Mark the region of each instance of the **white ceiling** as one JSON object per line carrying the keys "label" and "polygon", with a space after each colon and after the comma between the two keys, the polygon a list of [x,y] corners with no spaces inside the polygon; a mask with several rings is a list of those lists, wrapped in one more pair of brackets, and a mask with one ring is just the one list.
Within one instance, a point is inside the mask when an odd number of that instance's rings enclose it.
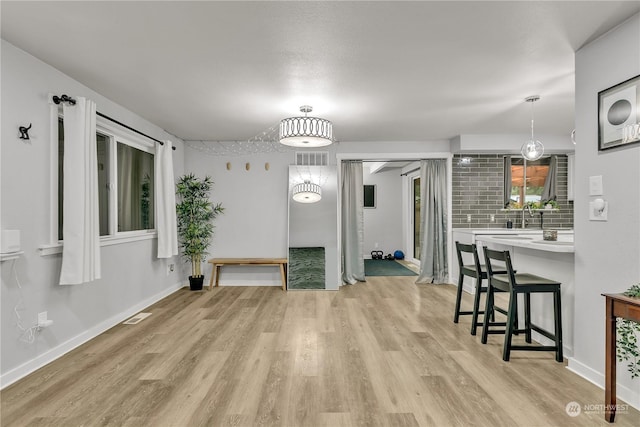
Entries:
{"label": "white ceiling", "polygon": [[574,126],[574,51],[640,10],[639,1],[499,2],[309,2],[177,2],[154,1],[132,2],[22,2],[1,1],[1,37],[184,140],[246,140],[270,128],[282,118],[298,114],[299,105],[314,105],[314,115],[333,120],[335,137],[341,141],[418,141],[448,139],[460,134],[527,133],[531,108],[523,98],[539,93],[541,100],[535,104],[536,133],[569,135]]}

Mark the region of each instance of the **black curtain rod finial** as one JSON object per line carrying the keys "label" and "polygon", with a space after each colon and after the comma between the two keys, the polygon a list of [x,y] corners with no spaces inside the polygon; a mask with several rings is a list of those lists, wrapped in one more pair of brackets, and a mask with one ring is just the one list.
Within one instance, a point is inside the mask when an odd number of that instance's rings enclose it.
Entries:
{"label": "black curtain rod finial", "polygon": [[76,105],[76,101],[72,98],[65,94],[62,94],[60,97],[56,95],[55,94],[52,98],[53,102],[58,105],[62,102],[67,102],[72,105]]}

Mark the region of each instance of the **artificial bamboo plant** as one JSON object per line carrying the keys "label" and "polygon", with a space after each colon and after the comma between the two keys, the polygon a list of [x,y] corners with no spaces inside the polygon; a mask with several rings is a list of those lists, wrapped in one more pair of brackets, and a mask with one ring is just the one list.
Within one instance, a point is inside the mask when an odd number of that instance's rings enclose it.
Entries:
{"label": "artificial bamboo plant", "polygon": [[176,193],[178,197],[177,210],[177,227],[183,256],[187,262],[191,262],[193,278],[202,278],[201,264],[209,246],[214,232],[213,220],[225,210],[220,203],[214,204],[209,197],[213,182],[210,176],[200,179],[191,173],[181,176],[176,185]]}

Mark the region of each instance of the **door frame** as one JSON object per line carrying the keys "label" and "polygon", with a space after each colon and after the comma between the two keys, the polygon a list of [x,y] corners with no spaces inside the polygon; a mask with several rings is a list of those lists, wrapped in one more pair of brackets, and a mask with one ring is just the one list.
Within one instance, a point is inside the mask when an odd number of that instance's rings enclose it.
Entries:
{"label": "door frame", "polygon": [[[452,213],[452,162],[453,154],[449,152],[418,152],[416,153],[336,153],[338,186],[337,221],[338,263],[341,273],[342,245],[342,229],[341,212],[342,186],[341,165],[343,161],[353,160],[370,161],[379,161],[400,160],[417,161],[425,159],[446,159],[447,187],[447,215],[449,220],[447,222],[447,254],[450,265],[452,261],[452,227],[451,223]],[[405,236],[403,238],[404,252],[409,254],[408,249],[411,242],[408,238],[407,234],[408,225],[404,219]],[[409,209],[409,193],[403,188],[403,209]],[[409,187],[409,179],[405,176],[403,180],[403,186]]]}
{"label": "door frame", "polygon": [[420,267],[420,260],[416,258],[413,252],[414,248],[414,236],[415,232],[414,217],[414,196],[413,192],[414,188],[414,180],[420,178],[420,169],[418,169],[405,175],[403,181],[403,194],[407,198],[403,197],[403,224],[405,252],[407,261],[411,262]]}

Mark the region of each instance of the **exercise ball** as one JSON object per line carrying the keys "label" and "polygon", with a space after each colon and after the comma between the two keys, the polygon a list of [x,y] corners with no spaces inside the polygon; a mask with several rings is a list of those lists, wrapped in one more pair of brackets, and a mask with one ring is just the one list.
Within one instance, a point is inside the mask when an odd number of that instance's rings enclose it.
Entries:
{"label": "exercise ball", "polygon": [[394,253],[394,255],[395,259],[399,259],[400,260],[404,259],[404,253],[400,250],[396,250]]}

